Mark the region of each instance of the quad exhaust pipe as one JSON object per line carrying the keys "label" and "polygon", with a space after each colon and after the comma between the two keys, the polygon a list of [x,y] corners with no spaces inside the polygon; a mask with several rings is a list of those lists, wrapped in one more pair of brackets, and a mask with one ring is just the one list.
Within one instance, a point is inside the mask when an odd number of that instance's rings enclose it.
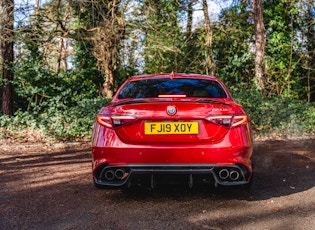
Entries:
{"label": "quad exhaust pipe", "polygon": [[[168,181],[167,174],[173,174],[173,170],[170,170],[162,168],[158,168],[154,170],[151,168],[135,168],[135,169],[125,166],[105,166],[99,174],[98,182],[105,185],[114,186],[122,186],[126,184],[129,188],[133,183],[139,183],[140,185],[142,179],[149,186],[153,189],[160,181],[164,179]],[[196,168],[194,171],[190,168],[178,168],[180,169],[178,173],[186,176],[186,182],[190,189],[193,187],[195,183],[208,183],[214,182],[214,186],[223,185],[234,185],[243,184],[247,183],[247,177],[246,171],[244,172],[242,167],[234,166],[219,166],[211,168],[209,165],[209,168]],[[146,173],[149,177],[144,176],[142,178],[141,175],[145,175]],[[161,174],[163,176],[155,176]]]}
{"label": "quad exhaust pipe", "polygon": [[110,169],[105,172],[104,176],[106,180],[111,181],[116,180],[114,179],[118,180],[122,180],[125,179],[128,174],[126,172],[123,168],[120,168],[116,169]]}
{"label": "quad exhaust pipe", "polygon": [[228,170],[227,169],[223,169],[219,171],[219,178],[223,180],[224,180],[228,179],[230,174]]}
{"label": "quad exhaust pipe", "polygon": [[105,173],[105,178],[110,181],[111,181],[115,178],[115,174],[113,170],[107,170]]}
{"label": "quad exhaust pipe", "polygon": [[220,179],[222,180],[226,180],[237,181],[240,177],[240,173],[236,170],[232,169],[232,170],[225,169],[221,169],[218,174]]}
{"label": "quad exhaust pipe", "polygon": [[123,169],[116,169],[115,172],[115,177],[118,179],[123,179],[123,178],[125,174],[125,170]]}
{"label": "quad exhaust pipe", "polygon": [[229,178],[233,181],[235,181],[239,179],[240,175],[238,171],[232,170],[230,173],[230,174]]}

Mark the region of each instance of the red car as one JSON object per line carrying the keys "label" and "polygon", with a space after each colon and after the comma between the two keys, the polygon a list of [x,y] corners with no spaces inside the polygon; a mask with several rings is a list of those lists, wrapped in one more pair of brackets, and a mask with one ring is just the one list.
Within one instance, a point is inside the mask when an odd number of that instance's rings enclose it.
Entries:
{"label": "red car", "polygon": [[92,140],[93,176],[95,186],[100,188],[129,187],[135,184],[152,187],[164,183],[186,183],[191,187],[196,183],[211,183],[215,185],[240,185],[247,184],[251,181],[252,175],[251,157],[253,149],[253,144],[251,126],[248,116],[242,107],[233,100],[225,87],[216,77],[204,75],[190,74],[170,74],[141,75],[129,78],[119,89],[112,100],[107,106],[103,107],[97,116],[94,126]]}

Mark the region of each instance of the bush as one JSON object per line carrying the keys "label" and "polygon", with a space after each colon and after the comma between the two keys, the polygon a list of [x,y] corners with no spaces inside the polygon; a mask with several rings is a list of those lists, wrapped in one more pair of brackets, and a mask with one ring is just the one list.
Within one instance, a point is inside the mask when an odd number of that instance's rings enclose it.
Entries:
{"label": "bush", "polygon": [[35,64],[24,62],[16,66],[15,78],[14,82],[15,90],[15,105],[16,111],[14,117],[5,116],[0,114],[0,136],[7,137],[23,130],[39,130],[46,135],[59,139],[78,139],[89,138],[91,134],[92,126],[95,116],[100,108],[109,101],[98,95],[98,91],[97,84],[93,81],[94,76],[90,75],[90,72],[74,70],[70,70],[66,72],[59,74],[54,73]]}
{"label": "bush", "polygon": [[[76,71],[70,71],[60,75],[56,75],[44,70],[34,68],[27,70],[38,76],[36,78],[28,77],[24,74],[16,77],[17,107],[19,108],[13,117],[2,115],[0,113],[0,136],[6,138],[20,132],[19,138],[23,138],[23,133],[26,129],[30,132],[39,131],[50,137],[60,140],[89,139],[91,136],[92,126],[96,115],[100,108],[109,101],[96,94],[98,90],[95,83],[91,80],[91,76],[85,78],[83,73]],[[265,97],[256,91],[250,91],[244,87],[240,88],[232,88],[230,90],[236,101],[243,105],[250,117],[253,126],[254,136],[259,137],[272,138],[279,137],[283,138],[314,137],[315,133],[315,104],[305,102],[291,98],[276,96],[278,97]]]}
{"label": "bush", "polygon": [[250,117],[253,127],[254,134],[259,137],[275,138],[273,137],[290,138],[309,137],[315,135],[315,103],[309,103],[291,98],[278,96],[274,97],[264,97],[258,91],[254,91],[231,89],[232,93],[237,101],[244,106]]}
{"label": "bush", "polygon": [[78,102],[77,105],[69,107],[65,106],[61,106],[55,100],[47,104],[47,109],[46,109],[40,113],[32,113],[25,111],[17,111],[14,116],[10,116],[4,115],[0,116],[0,127],[2,127],[0,136],[7,138],[11,136],[16,136],[15,133],[21,133],[17,136],[22,136],[21,131],[40,131],[49,137],[59,140],[80,140],[89,139],[91,136],[92,127],[96,114],[104,104],[108,102],[108,101],[100,97],[93,99],[86,99]]}

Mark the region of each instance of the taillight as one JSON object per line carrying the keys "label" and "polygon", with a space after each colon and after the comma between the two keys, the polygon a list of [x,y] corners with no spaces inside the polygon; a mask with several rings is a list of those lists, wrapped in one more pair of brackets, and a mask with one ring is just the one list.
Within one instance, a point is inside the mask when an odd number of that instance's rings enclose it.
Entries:
{"label": "taillight", "polygon": [[102,125],[107,127],[112,128],[112,124],[111,119],[109,116],[97,116],[96,119],[98,123]]}
{"label": "taillight", "polygon": [[232,126],[233,127],[241,125],[247,123],[248,120],[248,116],[246,115],[237,115],[239,116],[234,116]]}
{"label": "taillight", "polygon": [[228,128],[231,127],[235,127],[244,124],[248,121],[248,116],[246,115],[236,115],[238,116],[230,115],[219,115],[217,116],[212,116],[206,117],[206,121],[207,120],[215,124],[224,126]]}
{"label": "taillight", "polygon": [[221,115],[219,116],[212,116],[206,117],[207,120],[215,124],[220,125],[227,127],[230,127],[232,119],[233,116],[231,115]]}
{"label": "taillight", "polygon": [[116,115],[110,116],[102,115],[98,115],[96,118],[97,122],[100,124],[109,128],[116,128],[120,126],[125,125],[135,120],[136,118],[132,116],[120,116]]}

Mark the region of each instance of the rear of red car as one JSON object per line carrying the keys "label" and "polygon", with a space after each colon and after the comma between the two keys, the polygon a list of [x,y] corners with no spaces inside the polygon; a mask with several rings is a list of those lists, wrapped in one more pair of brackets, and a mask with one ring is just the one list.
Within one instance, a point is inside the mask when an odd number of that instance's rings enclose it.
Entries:
{"label": "rear of red car", "polygon": [[252,175],[251,158],[253,147],[251,128],[248,116],[240,105],[235,103],[224,86],[217,78],[203,75],[173,74],[169,75],[146,75],[129,78],[120,88],[110,104],[102,108],[96,118],[93,131],[92,142],[93,170],[94,183],[98,187],[128,187],[134,184],[140,184],[154,187],[160,183],[187,183],[191,187],[195,183],[211,183],[225,185],[238,185],[250,183]]}

